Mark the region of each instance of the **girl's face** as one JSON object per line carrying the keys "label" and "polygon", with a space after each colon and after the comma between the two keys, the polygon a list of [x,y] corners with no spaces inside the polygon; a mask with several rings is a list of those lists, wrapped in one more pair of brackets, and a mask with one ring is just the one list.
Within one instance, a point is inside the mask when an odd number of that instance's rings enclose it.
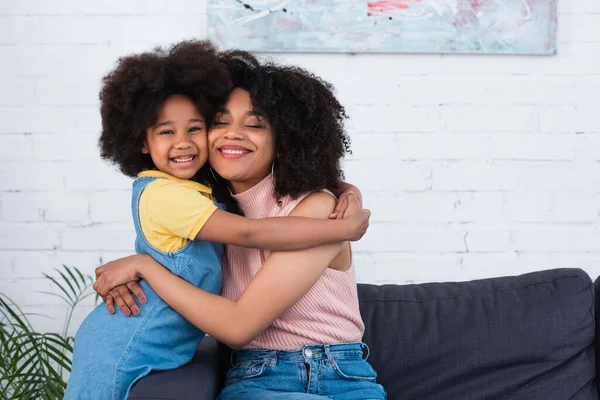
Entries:
{"label": "girl's face", "polygon": [[191,179],[207,161],[208,157],[207,146],[207,131],[205,119],[199,112],[194,104],[188,97],[181,95],[172,95],[166,99],[162,107],[156,124],[147,129],[146,136],[141,153],[150,155],[155,166],[159,170],[181,179]]}
{"label": "girl's face", "polygon": [[217,171],[220,176],[229,181],[233,192],[240,193],[250,189],[266,177],[271,171],[275,150],[275,141],[269,124],[265,117],[257,114],[253,109],[249,93],[245,90],[236,87],[231,93],[225,106],[217,112],[208,135],[209,159],[211,166]]}

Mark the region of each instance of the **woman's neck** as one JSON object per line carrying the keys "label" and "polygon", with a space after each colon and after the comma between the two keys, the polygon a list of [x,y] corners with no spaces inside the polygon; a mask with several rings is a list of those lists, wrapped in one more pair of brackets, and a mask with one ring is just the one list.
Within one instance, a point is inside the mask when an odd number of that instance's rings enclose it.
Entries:
{"label": "woman's neck", "polygon": [[[238,204],[246,217],[254,219],[261,218],[267,215],[274,207],[278,206],[272,174],[269,174],[259,182],[245,190],[240,192],[232,193],[233,198],[237,200]],[[233,182],[231,187],[235,190]]]}
{"label": "woman's neck", "polygon": [[231,193],[234,194],[238,194],[243,193],[249,190],[261,181],[256,181],[258,182],[230,182],[229,184]]}

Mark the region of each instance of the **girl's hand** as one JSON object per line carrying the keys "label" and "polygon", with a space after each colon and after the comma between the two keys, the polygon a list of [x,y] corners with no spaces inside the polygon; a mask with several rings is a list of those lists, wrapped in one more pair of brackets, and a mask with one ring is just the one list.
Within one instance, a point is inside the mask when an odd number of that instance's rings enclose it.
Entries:
{"label": "girl's hand", "polygon": [[354,241],[360,240],[366,232],[369,225],[370,211],[366,209],[362,209],[360,202],[354,193],[351,192],[346,195],[346,200],[347,204],[344,211],[341,213],[341,217],[350,224],[352,233],[349,240]]}
{"label": "girl's hand", "polygon": [[131,281],[124,285],[119,285],[107,293],[105,300],[107,309],[110,314],[114,314],[115,310],[114,304],[116,304],[124,315],[128,316],[132,315],[136,316],[140,313],[139,308],[132,294],[135,294],[137,301],[141,304],[145,304],[146,300],[144,293],[140,285],[136,281]]}
{"label": "girl's hand", "polygon": [[[342,219],[344,214],[348,207],[348,197],[351,193],[355,195],[357,199],[359,204],[359,208],[362,209],[362,195],[360,191],[356,186],[346,183],[342,183],[339,189],[333,192],[338,196],[338,201],[334,210],[329,217],[331,219]],[[344,190],[340,193],[339,192],[340,190]]]}
{"label": "girl's hand", "polygon": [[140,279],[138,272],[139,268],[138,263],[139,257],[145,255],[135,255],[112,261],[97,268],[95,272],[96,274],[96,281],[93,286],[94,290],[105,300],[109,292],[110,291],[117,286],[125,284],[132,281],[136,281]]}

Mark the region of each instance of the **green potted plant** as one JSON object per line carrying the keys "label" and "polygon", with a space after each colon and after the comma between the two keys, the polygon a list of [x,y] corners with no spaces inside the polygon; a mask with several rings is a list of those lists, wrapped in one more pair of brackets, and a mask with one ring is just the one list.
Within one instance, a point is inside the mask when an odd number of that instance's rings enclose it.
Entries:
{"label": "green potted plant", "polygon": [[67,335],[74,310],[81,301],[94,294],[92,289],[93,279],[90,275],[83,275],[79,269],[63,265],[63,269],[54,269],[59,275],[55,277],[45,274],[45,278],[50,280],[57,289],[57,293],[45,292],[45,294],[61,298],[68,307],[62,331],[58,333],[44,333],[36,332],[26,315],[13,301],[4,294],[0,293],[0,399],[62,399],[66,387],[65,372],[70,372],[74,338]]}

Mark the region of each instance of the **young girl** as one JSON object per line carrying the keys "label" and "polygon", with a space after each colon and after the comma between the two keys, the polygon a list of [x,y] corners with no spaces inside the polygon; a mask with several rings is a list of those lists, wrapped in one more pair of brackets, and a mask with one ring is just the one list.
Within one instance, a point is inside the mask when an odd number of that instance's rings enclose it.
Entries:
{"label": "young girl", "polygon": [[[116,163],[126,175],[138,177],[133,183],[132,211],[136,235],[135,252],[149,255],[173,275],[210,293],[220,293],[222,281],[221,265],[224,243],[266,249],[297,250],[321,244],[360,238],[366,229],[369,212],[358,212],[348,219],[327,221],[304,218],[273,218],[253,220],[225,212],[213,203],[210,188],[199,182],[208,157],[207,136],[208,117],[214,114],[213,106],[226,97],[231,87],[228,72],[211,46],[205,42],[184,42],[166,51],[162,50],[121,58],[116,69],[104,78],[101,93],[102,132],[100,142],[103,157]],[[152,370],[174,369],[183,365],[191,359],[204,333],[166,304],[145,282],[141,282],[145,298],[136,318],[121,317],[116,326],[103,305],[98,306],[83,322],[76,336],[72,371],[64,399],[126,399],[133,384]],[[245,151],[232,147],[222,149],[223,157],[235,158]]]}
{"label": "young girl", "polygon": [[[376,373],[367,362],[368,350],[361,342],[364,327],[359,310],[352,254],[348,242],[341,241],[304,250],[280,252],[269,252],[232,246],[227,247],[222,296],[215,295],[187,283],[147,256],[138,255],[111,262],[98,268],[95,288],[102,297],[114,286],[142,277],[169,304],[195,325],[234,349],[233,362],[219,399],[327,399],[350,400],[384,399],[386,395],[382,387],[376,383]],[[344,109],[334,97],[329,85],[298,68],[259,64],[248,54],[238,52],[224,57],[232,75],[234,87],[226,103],[217,113],[209,133],[209,157],[211,165],[228,184],[238,206],[249,219],[270,216],[302,216],[326,219],[335,205],[335,198],[322,190],[337,184],[341,178],[340,159],[348,149],[348,138],[343,129]],[[350,202],[347,213],[357,208],[356,202]],[[239,150],[235,157],[228,153],[229,148]],[[111,325],[118,329],[119,320]]]}

